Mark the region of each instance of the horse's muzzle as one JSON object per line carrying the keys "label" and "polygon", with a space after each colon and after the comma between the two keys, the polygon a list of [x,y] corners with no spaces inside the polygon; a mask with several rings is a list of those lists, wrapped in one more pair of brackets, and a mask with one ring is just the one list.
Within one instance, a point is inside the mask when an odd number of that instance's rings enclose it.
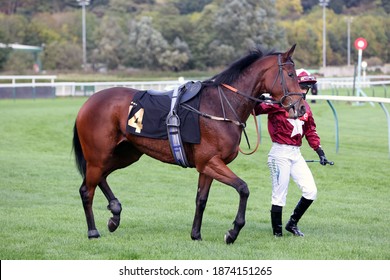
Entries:
{"label": "horse's muzzle", "polygon": [[302,116],[306,113],[306,107],[303,102],[298,102],[294,105],[296,106],[291,106],[289,110],[288,111],[289,118],[297,119],[298,118]]}

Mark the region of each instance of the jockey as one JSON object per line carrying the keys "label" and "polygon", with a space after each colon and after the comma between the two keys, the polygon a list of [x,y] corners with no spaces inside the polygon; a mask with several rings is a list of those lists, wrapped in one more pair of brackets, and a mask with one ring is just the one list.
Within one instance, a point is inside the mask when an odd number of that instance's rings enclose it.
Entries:
{"label": "jockey", "polygon": [[301,88],[305,90],[307,90],[313,87],[317,82],[316,77],[311,75],[308,71],[302,68],[296,70],[296,74],[298,79],[298,83],[299,83]]}
{"label": "jockey", "polygon": [[[316,78],[309,73],[309,72],[302,68],[297,70],[296,69],[296,73],[298,78],[298,82],[302,85],[306,85],[308,88],[309,89],[310,88],[312,95],[316,95],[318,94],[318,90],[316,80]],[[311,100],[311,103],[316,103],[316,100]]]}
{"label": "jockey", "polygon": [[[298,222],[317,196],[317,188],[312,174],[306,162],[301,153],[300,148],[302,144],[302,139],[305,137],[309,145],[319,156],[321,165],[325,165],[329,163],[321,146],[319,137],[316,130],[316,126],[311,109],[305,100],[306,112],[302,117],[295,119],[288,118],[288,114],[282,107],[277,104],[263,102],[256,105],[255,110],[256,115],[263,114],[268,114],[268,130],[273,143],[270,151],[268,155],[268,164],[271,174],[272,190],[271,221],[274,237],[280,237],[283,235],[282,230],[282,211],[286,203],[289,181],[291,177],[303,194],[284,228],[296,236],[305,236],[297,226]],[[296,73],[301,89],[307,91],[317,82],[315,77],[310,75],[305,69],[299,69]]]}

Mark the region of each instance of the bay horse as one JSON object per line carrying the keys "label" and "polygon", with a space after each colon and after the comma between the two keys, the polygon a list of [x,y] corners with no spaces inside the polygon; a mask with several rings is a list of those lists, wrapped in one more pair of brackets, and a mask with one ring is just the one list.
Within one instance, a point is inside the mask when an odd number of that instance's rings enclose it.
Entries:
{"label": "bay horse", "polygon": [[[269,93],[272,99],[267,101],[278,103],[285,108],[291,118],[295,118],[303,115],[306,111],[303,102],[304,95],[298,84],[292,55],[295,49],[295,44],[287,52],[265,52],[259,49],[251,50],[249,54],[236,61],[220,73],[208,80],[202,82],[203,86],[200,92],[199,110],[200,144],[183,143],[189,166],[196,169],[199,174],[194,217],[191,234],[192,240],[201,240],[201,230],[202,220],[212,182],[216,180],[234,188],[239,193],[239,205],[232,229],[228,230],[223,239],[228,245],[235,241],[245,224],[245,215],[249,190],[247,184],[232,171],[227,165],[235,159],[238,154],[241,137],[245,124],[257,102],[264,102],[263,93]],[[156,139],[129,134],[126,130],[130,102],[139,90],[121,87],[113,87],[93,94],[82,106],[77,116],[74,127],[73,147],[76,163],[83,180],[79,190],[86,218],[88,230],[88,239],[101,237],[95,225],[92,207],[96,187],[99,186],[109,203],[107,207],[113,215],[108,221],[108,228],[111,233],[120,225],[121,204],[115,196],[107,182],[107,176],[117,169],[124,168],[136,162],[144,154],[168,164],[176,164],[175,160],[170,148],[169,140]]]}

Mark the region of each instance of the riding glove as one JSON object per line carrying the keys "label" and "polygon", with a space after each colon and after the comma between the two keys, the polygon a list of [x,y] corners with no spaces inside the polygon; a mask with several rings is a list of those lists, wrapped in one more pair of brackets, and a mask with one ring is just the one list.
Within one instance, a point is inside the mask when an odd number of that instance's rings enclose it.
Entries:
{"label": "riding glove", "polygon": [[327,165],[325,164],[329,163],[326,157],[324,152],[320,146],[319,148],[316,148],[318,149],[314,151],[316,151],[318,155],[320,160],[320,164],[323,165]]}

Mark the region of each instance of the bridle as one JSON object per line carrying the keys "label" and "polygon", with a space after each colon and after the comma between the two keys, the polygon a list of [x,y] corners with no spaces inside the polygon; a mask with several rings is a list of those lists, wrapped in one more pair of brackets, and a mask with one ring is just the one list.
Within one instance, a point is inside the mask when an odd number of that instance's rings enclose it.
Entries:
{"label": "bridle", "polygon": [[[222,86],[228,89],[233,92],[238,94],[250,100],[257,102],[265,102],[269,103],[278,104],[283,107],[287,111],[293,109],[295,114],[296,112],[295,105],[305,98],[305,94],[301,92],[289,92],[286,83],[283,72],[283,65],[294,65],[293,61],[287,61],[284,63],[282,63],[281,54],[278,54],[278,73],[271,87],[270,93],[275,85],[280,75],[280,82],[282,87],[283,93],[283,97],[278,101],[274,100],[273,98],[267,97],[263,94],[258,98],[250,96],[241,92],[237,89],[229,85],[223,83]],[[255,152],[258,148],[260,140],[256,117],[254,111],[252,113],[255,119],[257,136],[257,141],[256,146],[254,150],[248,153],[243,152],[239,146],[240,152],[246,155],[249,155]],[[245,124],[243,127],[244,134],[249,148],[250,148],[248,137],[245,131]],[[296,100],[292,102],[291,96],[301,96]],[[219,92],[223,91],[218,87]]]}
{"label": "bridle", "polygon": [[[274,100],[273,98],[267,97],[263,94],[258,98],[248,95],[240,91],[234,87],[224,83],[220,84],[222,86],[227,89],[252,101],[259,103],[265,102],[273,104],[278,104],[288,111],[291,109],[293,109],[295,113],[295,105],[306,97],[302,92],[290,92],[288,91],[283,73],[283,65],[294,65],[293,61],[287,61],[284,63],[282,63],[281,54],[278,54],[278,73],[272,85],[270,92],[271,92],[275,85],[280,75],[281,78],[280,81],[283,91],[283,97],[278,101]],[[246,124],[240,121],[236,113],[229,102],[220,86],[218,86],[218,90],[222,105],[222,98],[224,98],[230,107],[235,116],[236,120],[232,120],[226,117],[224,108],[222,106],[223,112],[224,117],[218,117],[203,113],[198,110],[187,104],[181,104],[183,107],[204,117],[216,120],[230,122],[234,123],[239,126],[243,127],[244,134],[249,147],[250,147],[249,142],[247,135],[245,131]],[[291,101],[291,96],[300,96],[300,98],[295,101]],[[250,154],[256,151],[258,146],[258,141],[255,150],[247,154]],[[259,136],[258,139],[259,142]]]}
{"label": "bridle", "polygon": [[[295,64],[291,61],[287,61],[284,63],[282,63],[281,58],[281,54],[279,54],[278,57],[278,65],[279,69],[278,74],[275,79],[273,83],[270,91],[272,92],[272,90],[275,85],[277,80],[278,80],[279,76],[281,77],[281,83],[283,92],[283,96],[280,100],[279,103],[282,107],[288,111],[292,108],[295,112],[295,105],[303,99],[305,99],[305,95],[301,92],[297,93],[298,92],[289,92],[287,87],[283,73],[283,66],[289,64],[289,65],[293,65]],[[291,96],[295,96],[293,95],[302,97],[298,99],[293,102],[292,103]]]}
{"label": "bridle", "polygon": [[[273,83],[272,84],[270,92],[271,92],[275,85],[280,75],[280,83],[282,86],[283,93],[283,97],[278,101],[277,101],[272,98],[267,97],[263,94],[258,98],[250,96],[229,85],[225,84],[220,84],[224,87],[250,100],[257,102],[265,102],[269,103],[278,104],[288,111],[292,108],[295,112],[295,105],[303,99],[305,99],[305,95],[301,92],[289,92],[286,83],[283,72],[283,65],[294,65],[293,61],[287,61],[283,63],[281,59],[281,54],[278,54],[278,73]],[[300,98],[294,101],[291,100],[291,96],[300,96]]]}

